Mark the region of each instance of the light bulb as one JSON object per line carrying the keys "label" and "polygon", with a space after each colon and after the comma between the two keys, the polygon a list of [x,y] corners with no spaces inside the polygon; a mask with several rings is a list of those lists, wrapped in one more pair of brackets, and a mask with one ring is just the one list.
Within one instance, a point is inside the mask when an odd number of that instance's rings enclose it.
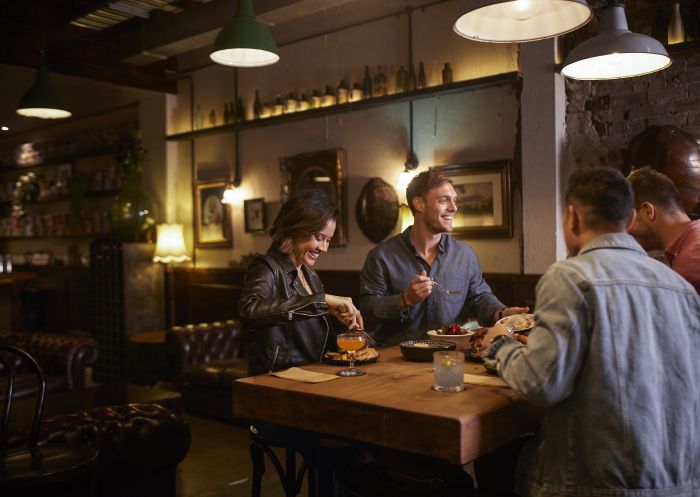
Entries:
{"label": "light bulb", "polygon": [[518,20],[527,20],[539,13],[541,3],[537,0],[515,0],[504,4],[503,7],[508,16]]}

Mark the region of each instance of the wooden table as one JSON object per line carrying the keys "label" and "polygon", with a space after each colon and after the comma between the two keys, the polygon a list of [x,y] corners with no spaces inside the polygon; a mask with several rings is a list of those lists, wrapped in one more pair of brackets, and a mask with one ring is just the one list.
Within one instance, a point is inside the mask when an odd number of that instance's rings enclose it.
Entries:
{"label": "wooden table", "polygon": [[[443,459],[455,464],[465,464],[535,428],[539,418],[538,410],[521,399],[509,388],[501,388],[465,385],[465,391],[456,393],[438,392],[430,389],[433,382],[432,363],[410,362],[403,359],[397,346],[380,350],[381,356],[377,363],[360,366],[368,375],[341,379],[318,384],[310,384],[287,380],[268,375],[261,375],[236,381],[233,388],[233,410],[235,416],[266,421]],[[322,364],[313,364],[302,367],[309,370],[334,373],[342,367]],[[486,375],[482,365],[466,363],[465,372]]]}

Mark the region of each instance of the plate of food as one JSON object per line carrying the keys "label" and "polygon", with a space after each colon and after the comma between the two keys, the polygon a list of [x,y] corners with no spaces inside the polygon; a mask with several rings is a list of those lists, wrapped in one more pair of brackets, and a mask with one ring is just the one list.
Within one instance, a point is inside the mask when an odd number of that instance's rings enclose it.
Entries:
{"label": "plate of food", "polygon": [[534,314],[516,314],[514,315],[508,316],[501,319],[496,322],[497,325],[505,325],[512,333],[526,333],[535,325]]}
{"label": "plate of food", "polygon": [[404,358],[410,361],[424,361],[428,362],[433,360],[433,353],[437,351],[444,351],[455,350],[456,346],[453,342],[428,339],[430,340],[410,340],[402,342],[399,345],[402,354]]}
{"label": "plate of food", "polygon": [[[368,347],[358,350],[355,354],[355,364],[364,364],[373,363],[377,361],[379,357],[379,352],[374,348]],[[322,361],[323,363],[335,365],[347,365],[349,364],[347,352],[338,352],[328,351],[323,354]]]}
{"label": "plate of food", "polygon": [[427,333],[429,338],[444,341],[455,342],[457,350],[463,350],[471,347],[471,339],[479,337],[486,333],[487,329],[485,328],[472,329],[460,326],[456,323],[449,323],[441,328],[440,330],[429,330]]}

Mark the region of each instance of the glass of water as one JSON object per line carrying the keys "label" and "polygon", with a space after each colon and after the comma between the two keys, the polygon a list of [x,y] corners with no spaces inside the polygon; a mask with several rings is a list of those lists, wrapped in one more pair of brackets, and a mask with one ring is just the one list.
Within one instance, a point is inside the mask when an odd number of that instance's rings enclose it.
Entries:
{"label": "glass of water", "polygon": [[439,391],[458,392],[464,390],[464,354],[460,351],[438,351],[433,354],[434,378],[434,382],[433,389]]}

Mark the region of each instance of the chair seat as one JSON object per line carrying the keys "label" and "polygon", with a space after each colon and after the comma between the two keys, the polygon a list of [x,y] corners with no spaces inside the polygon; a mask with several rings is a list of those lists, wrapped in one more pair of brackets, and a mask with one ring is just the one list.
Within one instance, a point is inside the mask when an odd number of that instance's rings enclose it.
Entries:
{"label": "chair seat", "polygon": [[53,483],[74,479],[93,470],[97,462],[97,449],[78,445],[51,445],[37,447],[34,459],[29,449],[16,449],[8,451],[0,457],[4,459],[4,465],[0,463],[0,489],[14,489],[43,486]]}

